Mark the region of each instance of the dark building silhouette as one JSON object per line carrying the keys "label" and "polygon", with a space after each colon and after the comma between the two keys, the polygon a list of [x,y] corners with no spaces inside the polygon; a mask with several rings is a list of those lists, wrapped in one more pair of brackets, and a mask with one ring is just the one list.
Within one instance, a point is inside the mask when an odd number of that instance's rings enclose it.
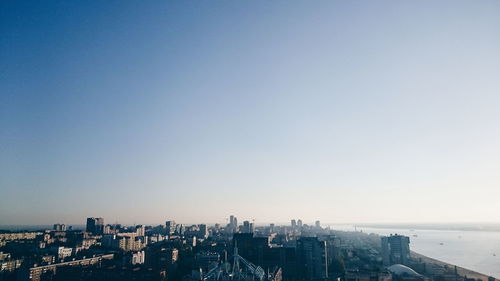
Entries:
{"label": "dark building silhouette", "polygon": [[383,262],[385,266],[389,266],[394,264],[398,264],[409,265],[410,255],[410,250],[409,245],[410,241],[409,237],[395,234],[397,235],[392,235],[388,237],[381,237],[381,243]]}
{"label": "dark building silhouette", "polygon": [[103,218],[99,218],[89,217],[88,219],[87,217],[86,230],[88,232],[90,232],[96,235],[100,235],[103,234],[104,230],[104,220]]}
{"label": "dark building silhouette", "polygon": [[316,237],[302,237],[297,240],[297,249],[296,247],[298,261],[301,267],[301,272],[298,272],[302,278],[306,280],[315,280],[328,279],[327,247],[326,241],[321,241]]}
{"label": "dark building silhouette", "polygon": [[254,237],[254,233],[235,233],[233,236],[233,247],[238,247],[238,254],[256,265],[260,266],[265,270],[271,270],[277,266],[282,268],[283,280],[298,280],[299,277],[297,268],[298,268],[296,252],[296,249],[292,247],[271,247],[269,241],[269,237]]}

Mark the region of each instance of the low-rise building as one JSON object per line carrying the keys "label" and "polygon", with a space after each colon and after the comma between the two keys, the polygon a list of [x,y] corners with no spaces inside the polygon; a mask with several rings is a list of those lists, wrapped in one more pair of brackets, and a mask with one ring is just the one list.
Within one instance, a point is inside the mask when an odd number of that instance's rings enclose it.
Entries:
{"label": "low-rise building", "polygon": [[3,241],[22,240],[30,240],[35,239],[38,235],[42,235],[44,233],[40,232],[19,232],[17,233],[4,233],[0,234],[0,241],[5,240]]}
{"label": "low-rise building", "polygon": [[124,261],[123,259],[124,265],[139,265],[144,264],[145,260],[145,252],[143,251],[139,251],[137,252],[132,252],[127,255],[124,256]]}
{"label": "low-rise building", "polygon": [[22,264],[22,260],[18,259],[14,259],[16,260],[8,260],[0,261],[0,272],[5,271],[13,271],[19,268]]}
{"label": "low-rise building", "polygon": [[103,255],[95,257],[69,261],[57,263],[49,265],[39,266],[35,266],[28,269],[27,279],[31,281],[40,281],[41,276],[45,273],[50,271],[55,275],[58,268],[65,266],[84,266],[100,264],[102,260],[109,260],[113,259],[114,255],[112,254],[106,254],[108,255]]}
{"label": "low-rise building", "polygon": [[53,247],[53,252],[57,254],[58,259],[60,259],[61,260],[71,256],[73,252],[73,250],[72,248],[62,247],[55,247],[54,249]]}

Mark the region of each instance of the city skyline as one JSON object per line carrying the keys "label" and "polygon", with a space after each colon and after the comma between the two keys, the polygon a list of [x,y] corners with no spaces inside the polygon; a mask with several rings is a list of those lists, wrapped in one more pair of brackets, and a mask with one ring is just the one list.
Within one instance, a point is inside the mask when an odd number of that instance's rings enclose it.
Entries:
{"label": "city skyline", "polygon": [[499,222],[500,204],[500,78],[500,1],[365,1],[359,2],[315,1],[222,1],[214,4],[210,1],[156,1],[142,3],[128,1],[84,2],[1,1],[0,6],[0,174],[0,225],[38,225],[82,222],[86,217],[97,216],[127,224],[161,222],[168,218],[184,222],[217,222],[231,214],[248,221],[285,223],[291,218],[329,223],[454,222]]}

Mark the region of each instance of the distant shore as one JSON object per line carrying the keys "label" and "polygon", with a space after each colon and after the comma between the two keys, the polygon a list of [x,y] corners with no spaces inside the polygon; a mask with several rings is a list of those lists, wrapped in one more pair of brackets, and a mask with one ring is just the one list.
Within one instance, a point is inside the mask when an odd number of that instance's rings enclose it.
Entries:
{"label": "distant shore", "polygon": [[[435,259],[434,259],[412,251],[412,257],[420,259],[424,262],[429,264],[433,264],[437,265],[441,267],[445,267],[446,266],[453,269],[456,266],[458,275],[463,276],[467,276],[467,278],[470,278],[479,279],[483,281],[488,281],[490,276],[485,274],[484,274],[468,269],[458,266],[451,264]],[[496,279],[494,280],[500,280],[494,277],[492,277]]]}
{"label": "distant shore", "polygon": [[389,224],[385,224],[367,223],[365,224],[352,224],[356,227],[363,228],[395,229],[420,230],[430,230],[453,231],[477,231],[496,232],[500,232],[500,223],[432,223],[424,224],[426,223],[410,224],[397,223]]}

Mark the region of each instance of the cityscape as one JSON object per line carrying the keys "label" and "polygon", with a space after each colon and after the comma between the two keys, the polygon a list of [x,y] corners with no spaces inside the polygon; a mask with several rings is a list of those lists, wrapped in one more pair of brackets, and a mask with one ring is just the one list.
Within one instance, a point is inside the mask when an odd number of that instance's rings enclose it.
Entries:
{"label": "cityscape", "polygon": [[232,214],[227,225],[216,224],[212,225],[203,224],[187,225],[170,220],[161,225],[132,225],[108,224],[100,217],[88,217],[84,229],[76,229],[61,223],[54,224],[52,229],[16,232],[4,231],[0,234],[0,280],[46,281],[53,280],[142,280],[161,281],[248,280],[271,281],[293,280],[376,281],[495,281],[495,278],[440,262],[411,251],[411,238],[406,236],[395,234],[384,236],[355,231],[340,231],[322,226],[320,220],[308,224],[299,219],[292,219],[288,225],[257,225],[252,221],[240,221]]}
{"label": "cityscape", "polygon": [[0,0],[0,281],[500,281],[500,0],[14,0]]}

